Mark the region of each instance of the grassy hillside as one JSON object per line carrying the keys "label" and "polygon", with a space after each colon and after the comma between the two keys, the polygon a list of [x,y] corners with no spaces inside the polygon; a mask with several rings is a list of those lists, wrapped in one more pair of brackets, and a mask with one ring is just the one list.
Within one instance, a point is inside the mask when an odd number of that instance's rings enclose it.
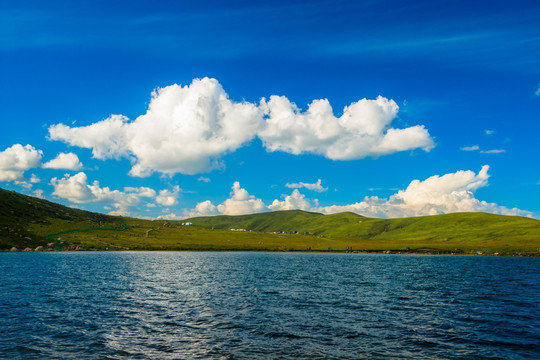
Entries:
{"label": "grassy hillside", "polygon": [[482,213],[458,213],[442,215],[395,219],[382,219],[368,218],[352,213],[343,213],[327,215],[294,210],[290,211],[263,213],[250,215],[230,216],[199,217],[186,220],[198,226],[219,229],[241,228],[249,230],[265,232],[281,231],[286,232],[290,231],[309,232],[315,235],[321,235],[333,237],[339,237],[373,239],[391,239],[398,240],[413,239],[417,240],[456,239],[486,239],[519,237],[535,239],[540,239],[540,221],[522,217],[497,215]]}
{"label": "grassy hillside", "polygon": [[194,225],[217,229],[246,229],[254,231],[268,232],[281,231],[296,231],[303,232],[308,231],[313,232],[317,229],[322,231],[329,226],[339,226],[357,222],[365,217],[351,213],[345,213],[337,214],[340,216],[330,215],[325,216],[321,214],[298,210],[290,210],[286,211],[277,211],[258,214],[233,216],[221,215],[223,216],[211,216],[201,217],[185,220],[193,223]]}
{"label": "grassy hillside", "polygon": [[121,227],[119,218],[80,210],[67,207],[41,199],[24,195],[11,191],[0,189],[0,249],[8,249],[14,246],[20,249],[28,247],[32,248],[45,245],[51,241],[46,239],[45,235],[71,229],[77,229],[111,227]]}
{"label": "grassy hillside", "polygon": [[[40,199],[0,189],[0,250],[6,250],[14,246],[19,249],[41,247],[61,236],[71,247],[78,246],[90,250],[187,250],[300,251],[344,251],[350,249],[361,251],[377,251],[468,254],[480,252],[487,253],[540,255],[540,220],[478,213],[465,213],[398,219],[380,219],[368,218],[352,213],[326,215],[301,211],[286,211],[238,216],[220,216],[193,218],[183,222],[192,222],[194,226],[181,226],[181,222],[151,221],[126,217],[127,228],[121,218],[74,209]],[[299,234],[269,234],[269,232],[295,232]],[[58,235],[44,236],[63,232],[67,230],[78,230]],[[234,228],[248,231],[230,231]]]}
{"label": "grassy hillside", "polygon": [[362,239],[378,245],[385,240],[384,248],[402,248],[396,244],[408,244],[405,248],[443,249],[448,252],[454,249],[466,250],[489,251],[489,249],[497,249],[501,252],[509,252],[513,250],[536,253],[540,250],[540,221],[522,217],[497,215],[482,213],[463,213],[396,219],[380,219],[368,218],[352,213],[344,213],[325,215],[300,211],[287,211],[289,212],[268,213],[240,216],[222,216],[194,218],[187,220],[195,225],[218,229],[242,228],[249,230],[268,232],[281,231],[286,232],[291,231],[308,232],[318,236],[339,239]]}

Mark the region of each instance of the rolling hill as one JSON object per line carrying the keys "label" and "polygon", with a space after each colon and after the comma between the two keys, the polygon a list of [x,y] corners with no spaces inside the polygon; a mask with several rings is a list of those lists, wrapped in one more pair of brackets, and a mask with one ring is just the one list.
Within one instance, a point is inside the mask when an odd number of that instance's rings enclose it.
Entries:
{"label": "rolling hill", "polygon": [[0,249],[7,249],[13,246],[20,248],[43,246],[51,241],[44,238],[47,234],[59,232],[68,229],[101,228],[105,226],[112,227],[117,226],[120,220],[116,217],[75,209],[34,197],[21,194],[0,188]]}
{"label": "rolling hill", "polygon": [[286,232],[297,231],[301,233],[308,232],[315,235],[339,238],[350,238],[400,240],[476,240],[519,239],[523,241],[540,241],[540,220],[514,216],[508,216],[480,213],[462,213],[395,219],[384,219],[368,218],[349,212],[327,215],[296,210],[286,211],[254,214],[250,215],[199,217],[186,220],[191,222],[195,225],[209,228],[222,229],[241,228],[254,231],[269,232],[281,231]]}
{"label": "rolling hill", "polygon": [[[364,217],[350,212],[327,215],[297,210],[269,212],[249,215],[197,217],[180,222],[154,221],[132,218],[122,218],[70,208],[62,205],[0,188],[0,250],[32,248],[43,246],[61,236],[69,245],[98,250],[158,250],[295,251],[343,251],[352,249],[360,251],[406,251],[426,253],[487,253],[540,255],[540,221],[529,218],[478,213],[463,213],[396,219],[380,219]],[[193,226],[181,226],[188,221]],[[247,231],[231,231],[231,229],[242,229]]]}

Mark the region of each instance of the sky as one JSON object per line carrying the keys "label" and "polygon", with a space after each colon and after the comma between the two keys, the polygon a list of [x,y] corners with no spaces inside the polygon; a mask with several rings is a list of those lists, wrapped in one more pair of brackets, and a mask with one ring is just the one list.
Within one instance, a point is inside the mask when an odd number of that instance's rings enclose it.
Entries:
{"label": "sky", "polygon": [[325,213],[351,211],[365,216],[391,218],[473,211],[540,218],[540,3],[533,1],[220,1],[30,1],[0,1],[0,187],[90,211],[153,219],[178,219],[207,215],[231,215],[295,209]]}

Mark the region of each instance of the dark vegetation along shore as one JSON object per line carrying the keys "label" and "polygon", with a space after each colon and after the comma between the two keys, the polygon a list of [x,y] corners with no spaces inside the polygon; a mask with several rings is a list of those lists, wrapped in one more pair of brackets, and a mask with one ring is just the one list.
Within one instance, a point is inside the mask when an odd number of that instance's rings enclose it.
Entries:
{"label": "dark vegetation along shore", "polygon": [[445,254],[470,254],[540,256],[540,220],[519,217],[477,213],[464,213],[397,219],[382,219],[368,218],[352,213],[325,215],[297,210],[261,213],[252,215],[199,217],[180,221],[154,221],[131,218],[124,218],[79,210],[0,188],[0,251],[105,250],[189,250],[212,251],[305,251],[372,252]]}

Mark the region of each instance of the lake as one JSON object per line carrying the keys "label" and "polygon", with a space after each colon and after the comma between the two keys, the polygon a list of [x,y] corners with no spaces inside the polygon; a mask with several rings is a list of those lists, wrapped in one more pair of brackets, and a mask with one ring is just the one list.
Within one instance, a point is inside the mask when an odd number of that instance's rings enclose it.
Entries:
{"label": "lake", "polygon": [[540,258],[460,256],[373,255],[361,254],[179,252],[65,252],[61,253],[0,253],[0,357],[34,359],[54,358],[71,359],[462,359],[540,359]]}

